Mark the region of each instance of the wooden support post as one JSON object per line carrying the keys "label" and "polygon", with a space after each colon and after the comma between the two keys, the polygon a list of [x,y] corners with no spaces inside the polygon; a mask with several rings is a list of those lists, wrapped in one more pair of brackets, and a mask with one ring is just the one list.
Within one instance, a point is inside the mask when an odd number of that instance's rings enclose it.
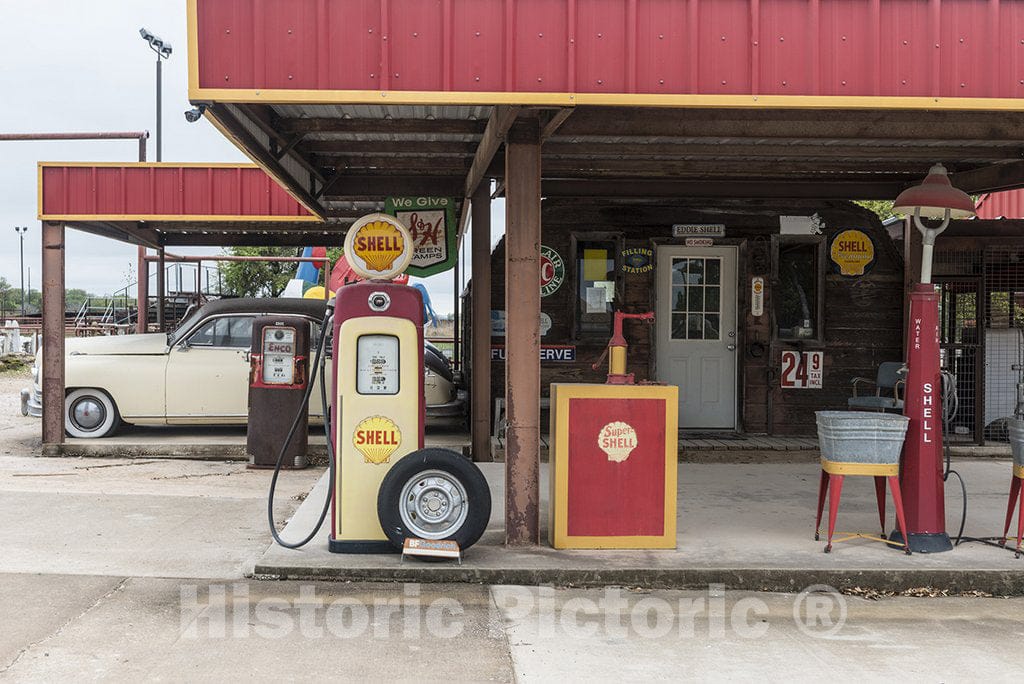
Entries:
{"label": "wooden support post", "polygon": [[144,333],[148,332],[148,274],[149,266],[146,258],[148,250],[145,246],[139,246],[137,252],[138,265],[137,270],[137,318],[136,333]]}
{"label": "wooden support post", "polygon": [[42,425],[43,455],[51,455],[64,441],[65,365],[65,284],[64,225],[59,223],[43,222],[42,227],[42,329],[43,336],[42,401],[43,406]]}
{"label": "wooden support post", "polygon": [[166,328],[165,313],[166,281],[165,272],[165,249],[162,244],[157,250],[158,256],[156,280],[157,298],[157,327],[159,332],[165,332]]}
{"label": "wooden support post", "polygon": [[491,230],[489,182],[480,183],[472,198],[472,247],[471,266],[472,270],[471,355],[472,384],[471,388],[472,456],[474,461],[491,461],[490,442],[491,416],[491,366],[490,355],[491,325],[490,320],[491,288],[490,239]]}
{"label": "wooden support post", "polygon": [[511,545],[539,544],[540,344],[539,321],[540,316],[541,160],[540,129],[537,120],[523,120],[513,125],[509,132],[506,145],[506,269],[505,305],[506,315],[506,412],[508,423],[506,434],[506,544]]}

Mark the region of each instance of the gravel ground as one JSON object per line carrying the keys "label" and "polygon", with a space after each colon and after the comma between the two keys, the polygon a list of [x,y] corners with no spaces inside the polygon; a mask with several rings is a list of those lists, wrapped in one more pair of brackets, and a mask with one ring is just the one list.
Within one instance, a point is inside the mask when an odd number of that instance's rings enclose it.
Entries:
{"label": "gravel ground", "polygon": [[20,390],[31,385],[30,371],[26,369],[22,371],[0,373],[0,455],[9,456],[39,456],[41,445],[41,421],[37,418],[22,416],[20,405]]}

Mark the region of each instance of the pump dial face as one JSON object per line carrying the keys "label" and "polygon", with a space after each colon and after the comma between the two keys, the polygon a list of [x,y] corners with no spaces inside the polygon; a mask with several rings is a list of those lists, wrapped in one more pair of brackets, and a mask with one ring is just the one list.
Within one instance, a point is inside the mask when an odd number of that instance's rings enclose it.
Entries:
{"label": "pump dial face", "polygon": [[296,353],[295,344],[295,329],[290,327],[268,327],[263,330],[263,365],[262,380],[264,384],[293,384],[295,379],[294,357]]}
{"label": "pump dial face", "polygon": [[393,395],[399,393],[399,339],[391,335],[362,335],[357,340],[357,393],[367,395]]}

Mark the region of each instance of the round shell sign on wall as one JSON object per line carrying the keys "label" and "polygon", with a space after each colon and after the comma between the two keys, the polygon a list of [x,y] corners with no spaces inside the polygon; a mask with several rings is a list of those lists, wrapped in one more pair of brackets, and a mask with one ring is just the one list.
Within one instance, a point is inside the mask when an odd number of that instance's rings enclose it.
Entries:
{"label": "round shell sign on wall", "polygon": [[854,229],[849,229],[839,233],[833,238],[830,249],[830,257],[843,276],[860,276],[865,274],[873,265],[875,258],[875,249],[872,239],[864,232]]}
{"label": "round shell sign on wall", "polygon": [[408,267],[413,255],[413,243],[409,232],[405,225],[396,217],[381,213],[375,213],[361,217],[350,227],[345,240],[345,254],[351,268],[360,276],[368,280],[378,279],[389,280],[400,274]]}

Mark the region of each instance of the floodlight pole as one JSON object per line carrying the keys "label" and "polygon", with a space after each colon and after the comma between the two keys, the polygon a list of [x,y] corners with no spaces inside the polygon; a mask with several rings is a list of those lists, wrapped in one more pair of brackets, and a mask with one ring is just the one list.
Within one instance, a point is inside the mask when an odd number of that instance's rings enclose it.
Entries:
{"label": "floodlight pole", "polygon": [[162,162],[162,58],[159,52],[157,52],[156,63],[156,162]]}

